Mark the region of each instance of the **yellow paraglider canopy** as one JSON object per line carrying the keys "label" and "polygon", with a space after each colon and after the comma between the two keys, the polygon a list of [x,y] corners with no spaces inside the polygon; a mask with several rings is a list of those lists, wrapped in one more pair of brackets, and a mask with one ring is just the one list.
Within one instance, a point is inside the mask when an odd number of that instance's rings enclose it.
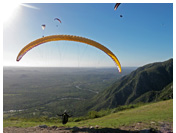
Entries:
{"label": "yellow paraglider canopy", "polygon": [[19,53],[16,60],[19,61],[20,61],[21,58],[31,49],[41,44],[52,41],[58,41],[62,40],[69,41],[74,41],[88,44],[101,50],[111,57],[112,59],[116,64],[119,71],[120,73],[121,71],[121,66],[119,61],[115,55],[107,48],[99,43],[89,39],[83,37],[70,35],[53,35],[49,36],[43,37],[31,42],[24,47]]}

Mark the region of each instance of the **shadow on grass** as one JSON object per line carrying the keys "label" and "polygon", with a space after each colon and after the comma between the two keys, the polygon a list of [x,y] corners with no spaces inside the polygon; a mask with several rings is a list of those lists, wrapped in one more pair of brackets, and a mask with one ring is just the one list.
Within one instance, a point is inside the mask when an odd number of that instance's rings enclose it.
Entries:
{"label": "shadow on grass", "polygon": [[83,132],[88,133],[160,133],[160,131],[153,129],[147,129],[135,131],[126,130],[122,130],[117,128],[118,129],[108,128],[103,128],[99,129],[95,128],[84,128],[86,127],[82,128],[75,127],[71,128],[66,128],[63,130],[68,130],[74,133],[79,133],[77,132],[85,133]]}
{"label": "shadow on grass", "polygon": [[133,131],[128,130],[124,130],[116,128],[117,129],[113,128],[102,128],[96,127],[98,128],[92,127],[93,128],[89,127],[91,128],[87,127],[75,127],[69,128],[63,127],[51,126],[53,127],[48,127],[45,125],[41,126],[38,127],[42,128],[46,128],[48,130],[53,131],[57,131],[59,133],[63,132],[74,133],[160,133],[162,132],[158,130],[153,128],[146,129]]}

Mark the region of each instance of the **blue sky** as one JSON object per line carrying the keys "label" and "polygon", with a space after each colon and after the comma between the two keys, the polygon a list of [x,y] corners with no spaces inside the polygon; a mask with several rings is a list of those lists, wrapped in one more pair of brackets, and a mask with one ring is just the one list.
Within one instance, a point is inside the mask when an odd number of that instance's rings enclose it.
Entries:
{"label": "blue sky", "polygon": [[[11,17],[6,19],[3,24],[3,66],[48,66],[87,67],[116,67],[111,58],[101,51],[85,44],[74,42],[63,41],[46,43],[31,50],[24,56],[20,62],[16,62],[16,58],[21,49],[30,42],[43,36],[58,34],[76,35],[88,38],[98,42],[110,49],[117,57],[123,67],[130,66],[141,66],[150,63],[160,61],[164,61],[170,58],[173,58],[173,3],[122,3],[116,11],[114,11],[114,7],[115,3],[81,3],[83,4],[75,3],[44,3],[46,4],[38,3],[26,3],[14,9]],[[63,22],[61,24],[53,19],[57,17]],[[44,32],[41,27],[42,23],[46,25]],[[124,15],[121,19],[120,15]]]}

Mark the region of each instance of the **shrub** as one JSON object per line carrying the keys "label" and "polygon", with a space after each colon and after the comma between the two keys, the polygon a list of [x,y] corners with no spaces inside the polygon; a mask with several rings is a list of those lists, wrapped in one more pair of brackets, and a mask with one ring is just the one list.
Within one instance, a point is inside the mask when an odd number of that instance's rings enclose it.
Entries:
{"label": "shrub", "polygon": [[99,116],[97,111],[90,111],[88,114],[89,118],[93,119],[94,118],[98,118]]}

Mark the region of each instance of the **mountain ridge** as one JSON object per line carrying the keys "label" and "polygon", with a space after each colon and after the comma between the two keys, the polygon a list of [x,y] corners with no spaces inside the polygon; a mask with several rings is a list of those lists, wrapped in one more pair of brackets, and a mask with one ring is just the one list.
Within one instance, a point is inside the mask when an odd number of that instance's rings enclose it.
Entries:
{"label": "mountain ridge", "polygon": [[[169,60],[163,62],[159,62],[148,64],[138,68],[134,71],[118,80],[108,88],[106,89],[101,93],[95,96],[87,107],[87,109],[98,110],[104,109],[107,108],[114,108],[121,105],[125,105],[133,103],[142,102],[149,102],[163,100],[168,98],[172,98],[173,92],[173,63],[173,59],[169,59]],[[162,94],[162,90],[168,86],[170,84],[169,90],[172,86],[172,88],[164,98],[160,96]]]}

